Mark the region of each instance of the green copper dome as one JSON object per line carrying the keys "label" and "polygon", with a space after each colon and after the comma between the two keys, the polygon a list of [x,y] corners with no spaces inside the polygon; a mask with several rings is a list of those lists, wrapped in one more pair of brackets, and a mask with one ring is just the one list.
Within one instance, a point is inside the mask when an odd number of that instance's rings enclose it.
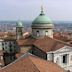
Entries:
{"label": "green copper dome", "polygon": [[16,27],[23,27],[22,21],[19,20],[16,24]]}
{"label": "green copper dome", "polygon": [[51,19],[44,14],[43,8],[41,8],[41,14],[31,23],[34,24],[52,24],[52,23]]}
{"label": "green copper dome", "polygon": [[51,19],[46,16],[47,15],[41,15],[41,14],[31,23],[36,24],[52,24],[52,23]]}

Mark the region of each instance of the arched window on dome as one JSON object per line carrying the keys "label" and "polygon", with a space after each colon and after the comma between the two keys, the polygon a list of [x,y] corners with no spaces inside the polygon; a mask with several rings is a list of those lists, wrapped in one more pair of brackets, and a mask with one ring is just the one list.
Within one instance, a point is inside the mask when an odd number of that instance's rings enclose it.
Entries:
{"label": "arched window on dome", "polygon": [[45,31],[45,36],[48,36],[48,31]]}
{"label": "arched window on dome", "polygon": [[39,31],[37,31],[37,37],[39,37]]}

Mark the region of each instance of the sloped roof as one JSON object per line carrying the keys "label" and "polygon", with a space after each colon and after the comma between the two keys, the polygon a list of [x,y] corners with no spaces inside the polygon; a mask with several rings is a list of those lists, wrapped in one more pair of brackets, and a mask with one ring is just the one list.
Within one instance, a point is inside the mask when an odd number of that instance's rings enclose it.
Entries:
{"label": "sloped roof", "polygon": [[16,60],[16,61],[9,65],[1,69],[0,72],[65,72],[64,69],[63,69],[56,64],[49,61],[47,61],[37,57],[30,54],[26,54],[22,56]]}
{"label": "sloped roof", "polygon": [[40,39],[39,39],[36,41],[35,41],[34,45],[40,49],[45,52],[54,51],[59,49],[65,46],[65,45],[69,45],[69,46],[71,45],[67,44],[66,43],[59,40],[53,39],[49,37],[45,37]]}
{"label": "sloped roof", "polygon": [[35,39],[31,37],[26,37],[28,38],[25,38],[17,40],[18,45],[21,46],[32,45],[36,39]]}
{"label": "sloped roof", "polygon": [[9,35],[13,35],[14,37],[15,33],[11,32],[0,32],[0,36]]}
{"label": "sloped roof", "polygon": [[56,39],[61,40],[65,42],[71,41],[70,36],[67,32],[63,33],[58,32],[54,32],[53,37]]}

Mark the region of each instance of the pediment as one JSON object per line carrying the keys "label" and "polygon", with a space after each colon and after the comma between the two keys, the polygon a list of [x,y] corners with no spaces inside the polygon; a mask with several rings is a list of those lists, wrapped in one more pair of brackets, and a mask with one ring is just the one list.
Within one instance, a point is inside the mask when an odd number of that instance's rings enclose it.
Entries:
{"label": "pediment", "polygon": [[61,48],[53,52],[71,52],[72,51],[72,47],[68,46],[65,46]]}

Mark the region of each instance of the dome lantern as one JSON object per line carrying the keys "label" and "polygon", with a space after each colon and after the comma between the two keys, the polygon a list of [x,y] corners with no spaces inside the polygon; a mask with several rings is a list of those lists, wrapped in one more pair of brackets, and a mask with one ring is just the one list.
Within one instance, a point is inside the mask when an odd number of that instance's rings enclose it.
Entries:
{"label": "dome lantern", "polygon": [[44,15],[43,6],[41,6],[41,14],[39,15]]}

